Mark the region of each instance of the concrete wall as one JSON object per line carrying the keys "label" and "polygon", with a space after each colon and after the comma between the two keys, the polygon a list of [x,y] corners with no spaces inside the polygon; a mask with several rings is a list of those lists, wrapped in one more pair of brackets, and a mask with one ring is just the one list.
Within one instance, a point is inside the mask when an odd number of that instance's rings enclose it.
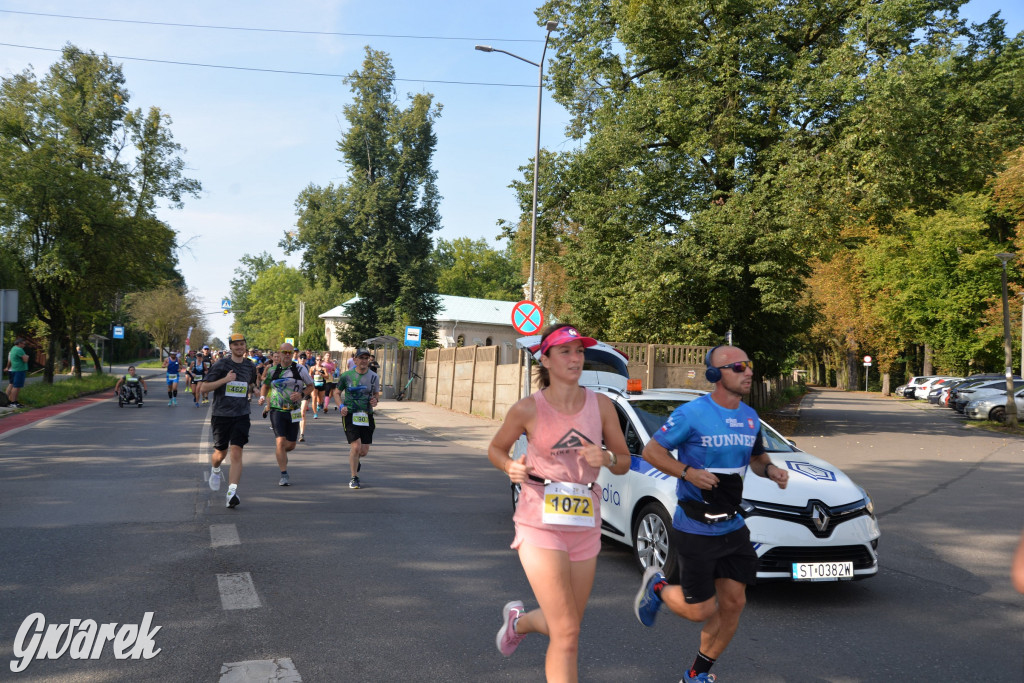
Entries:
{"label": "concrete wall", "polygon": [[[457,411],[502,420],[510,407],[522,397],[523,367],[518,363],[501,363],[502,347],[469,346],[461,348],[431,349],[426,351],[423,359],[417,362],[417,372],[423,379],[414,383],[409,400],[420,400]],[[714,387],[704,379],[704,358],[710,347],[671,345],[612,344],[629,358],[628,368],[631,378],[642,379],[644,388],[690,388],[710,390]],[[762,407],[777,394],[793,383],[791,378],[777,378],[754,383],[748,403],[756,408]]]}

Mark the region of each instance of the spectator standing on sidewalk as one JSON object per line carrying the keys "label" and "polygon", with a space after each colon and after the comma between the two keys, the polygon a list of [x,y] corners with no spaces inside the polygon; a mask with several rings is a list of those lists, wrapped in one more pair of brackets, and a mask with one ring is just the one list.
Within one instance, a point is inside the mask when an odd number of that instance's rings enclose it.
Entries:
{"label": "spectator standing on sidewalk", "polygon": [[212,490],[219,490],[221,479],[221,465],[230,450],[231,464],[229,472],[229,486],[226,499],[226,507],[233,508],[241,502],[236,492],[242,472],[242,450],[248,441],[250,428],[250,408],[248,400],[249,387],[255,382],[256,372],[255,366],[246,355],[246,341],[243,334],[235,333],[229,337],[230,355],[216,362],[197,389],[204,394],[213,393],[213,399],[211,423],[213,446],[209,484]]}
{"label": "spectator standing on sidewalk", "polygon": [[10,402],[11,407],[20,408],[25,407],[17,401],[20,391],[24,386],[28,369],[29,356],[24,350],[27,341],[21,337],[17,337],[11,349],[8,357],[9,373],[9,384],[6,390],[6,394]]}
{"label": "spectator standing on sidewalk", "polygon": [[[488,459],[505,474],[522,488],[514,516],[516,535],[511,547],[516,550],[539,607],[529,612],[520,600],[508,602],[502,609],[502,625],[496,636],[496,646],[504,656],[510,656],[528,633],[541,633],[550,637],[544,665],[547,682],[573,682],[578,680],[578,654],[580,629],[595,577],[597,558],[601,546],[600,487],[594,486],[602,466],[621,476],[630,469],[629,451],[612,401],[578,385],[584,363],[584,349],[598,343],[570,326],[558,325],[546,329],[540,343],[540,391],[515,403],[488,447]],[[523,432],[528,440],[526,456],[518,461],[509,457],[510,450]],[[602,439],[608,450],[601,448]]]}

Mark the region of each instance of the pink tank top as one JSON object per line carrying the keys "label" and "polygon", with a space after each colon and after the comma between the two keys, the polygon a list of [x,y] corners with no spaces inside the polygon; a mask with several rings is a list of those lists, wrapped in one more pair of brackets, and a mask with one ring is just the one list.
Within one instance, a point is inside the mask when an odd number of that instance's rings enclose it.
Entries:
{"label": "pink tank top", "polygon": [[[543,391],[532,394],[536,409],[536,421],[533,433],[528,443],[526,461],[534,476],[553,481],[589,484],[596,481],[601,468],[589,465],[579,453],[579,448],[588,442],[602,445],[602,427],[597,395],[586,389],[586,397],[583,408],[575,415],[565,415],[556,411],[547,401]],[[575,527],[560,525],[550,525],[542,523],[544,485],[531,480],[522,485],[519,501],[513,520],[518,524],[561,531],[588,531],[587,527]],[[596,484],[591,491],[591,498],[594,504],[596,525],[600,528],[600,512],[601,490]]]}

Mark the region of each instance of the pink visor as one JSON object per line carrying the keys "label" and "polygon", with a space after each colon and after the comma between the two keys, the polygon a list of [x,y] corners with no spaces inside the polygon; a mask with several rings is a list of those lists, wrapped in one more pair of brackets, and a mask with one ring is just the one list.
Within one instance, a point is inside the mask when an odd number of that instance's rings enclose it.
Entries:
{"label": "pink visor", "polygon": [[575,341],[581,341],[584,347],[592,347],[598,343],[596,339],[581,336],[575,328],[568,326],[560,328],[546,338],[541,344],[541,353],[546,354],[551,347],[568,343]]}

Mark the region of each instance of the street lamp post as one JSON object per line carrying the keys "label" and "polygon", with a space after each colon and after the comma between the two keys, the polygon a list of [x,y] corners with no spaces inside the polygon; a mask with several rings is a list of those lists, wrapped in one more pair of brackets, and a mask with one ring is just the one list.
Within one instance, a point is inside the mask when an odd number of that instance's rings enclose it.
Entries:
{"label": "street lamp post", "polygon": [[[499,52],[523,61],[538,68],[537,122],[533,179],[530,251],[529,290],[529,301],[535,301],[535,267],[538,194],[542,99],[543,91],[543,67],[551,32],[557,29],[559,22],[549,19],[546,23],[546,35],[540,63],[535,62],[505,50],[485,45],[476,45],[474,49],[485,52]],[[526,370],[524,382],[524,394],[529,395],[531,391],[531,367],[532,355],[527,349],[526,358]]]}
{"label": "street lamp post", "polygon": [[1011,427],[1017,427],[1017,413],[1014,395],[1014,383],[1012,363],[1012,346],[1010,330],[1007,277],[1007,263],[1016,256],[1011,253],[1000,253],[996,255],[1002,265],[1002,296],[1004,340],[1005,373],[1007,389],[1007,398],[1005,410],[1005,424]]}

